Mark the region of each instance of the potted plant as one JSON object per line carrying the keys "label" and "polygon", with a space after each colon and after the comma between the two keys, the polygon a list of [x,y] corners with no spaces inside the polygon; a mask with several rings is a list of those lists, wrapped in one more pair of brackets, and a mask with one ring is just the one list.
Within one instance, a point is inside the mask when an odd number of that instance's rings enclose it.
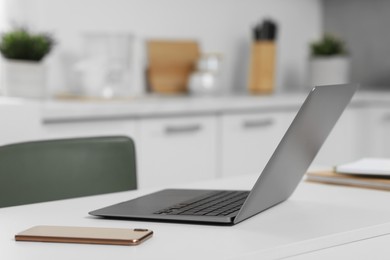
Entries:
{"label": "potted plant", "polygon": [[350,61],[347,49],[345,43],[340,39],[330,34],[325,34],[320,40],[310,44],[311,54],[309,65],[309,88],[319,85],[336,84],[340,84],[349,82]]}
{"label": "potted plant", "polygon": [[4,94],[11,96],[29,97],[36,98],[41,98],[45,96],[45,68],[42,62],[43,58],[50,52],[54,44],[53,38],[46,34],[34,34],[23,28],[17,28],[9,32],[2,34],[0,45],[0,52],[4,58],[2,61],[2,85]]}

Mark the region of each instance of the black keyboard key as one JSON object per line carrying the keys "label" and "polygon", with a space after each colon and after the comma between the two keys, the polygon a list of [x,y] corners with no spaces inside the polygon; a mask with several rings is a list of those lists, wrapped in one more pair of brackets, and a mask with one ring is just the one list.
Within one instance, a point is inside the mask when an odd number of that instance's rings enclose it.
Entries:
{"label": "black keyboard key", "polygon": [[245,200],[249,193],[250,192],[230,191],[222,191],[220,192],[213,192],[203,196],[180,203],[159,211],[155,212],[155,214],[180,215],[198,215],[215,216],[222,215],[226,216],[238,212]]}

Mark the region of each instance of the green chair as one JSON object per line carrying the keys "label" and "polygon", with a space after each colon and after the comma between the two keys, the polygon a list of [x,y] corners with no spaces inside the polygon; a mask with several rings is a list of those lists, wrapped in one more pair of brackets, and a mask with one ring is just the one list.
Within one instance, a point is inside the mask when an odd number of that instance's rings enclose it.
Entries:
{"label": "green chair", "polygon": [[136,174],[135,149],[133,141],[129,137],[115,136],[109,137],[80,138],[29,142],[0,146],[0,207],[4,207],[32,203],[70,198],[130,190],[137,189]]}

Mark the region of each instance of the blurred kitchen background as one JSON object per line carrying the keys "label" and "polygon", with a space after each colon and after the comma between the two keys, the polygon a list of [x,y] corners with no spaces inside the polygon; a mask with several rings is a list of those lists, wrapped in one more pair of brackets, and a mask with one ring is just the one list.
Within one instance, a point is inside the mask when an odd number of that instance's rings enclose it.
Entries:
{"label": "blurred kitchen background", "polygon": [[136,93],[143,93],[145,89],[144,84],[144,79],[141,72],[146,61],[144,41],[150,39],[193,39],[198,41],[204,52],[218,52],[224,55],[224,70],[222,84],[226,90],[240,89],[246,86],[251,36],[251,28],[263,18],[271,17],[278,22],[280,29],[278,44],[278,54],[276,86],[278,91],[292,91],[301,89],[305,83],[305,69],[308,51],[308,43],[320,37],[322,30],[323,10],[321,1],[305,0],[287,1],[283,0],[269,1],[250,0],[238,1],[215,0],[211,1],[190,1],[170,0],[162,2],[155,0],[138,1],[128,0],[83,0],[79,1],[73,0],[66,1],[54,0],[10,0],[5,3],[6,21],[16,24],[26,25],[36,31],[50,32],[54,34],[58,43],[53,52],[47,60],[49,67],[48,83],[50,90],[65,89],[69,87],[69,77],[66,70],[66,62],[71,63],[78,55],[82,55],[82,37],[85,32],[106,32],[129,33],[134,35],[136,43],[134,51],[136,71],[132,90]]}
{"label": "blurred kitchen background", "polygon": [[[314,84],[361,83],[361,88],[315,161],[317,165],[333,165],[367,156],[390,156],[390,139],[386,133],[390,128],[390,61],[390,37],[388,33],[390,2],[383,0],[242,0],[197,0],[142,0],[0,0],[0,30],[4,33],[20,28],[29,32],[49,34],[54,40],[53,48],[40,63],[44,68],[38,87],[43,89],[23,94],[27,71],[12,72],[12,60],[2,57],[0,116],[2,130],[0,137],[0,144],[34,140],[119,134],[133,137],[137,146],[138,171],[140,186],[145,187],[257,172],[261,171],[311,88]],[[325,68],[324,60],[333,59],[333,71]],[[273,31],[270,36],[256,36],[256,28],[262,33]],[[321,62],[314,64],[317,57]]]}

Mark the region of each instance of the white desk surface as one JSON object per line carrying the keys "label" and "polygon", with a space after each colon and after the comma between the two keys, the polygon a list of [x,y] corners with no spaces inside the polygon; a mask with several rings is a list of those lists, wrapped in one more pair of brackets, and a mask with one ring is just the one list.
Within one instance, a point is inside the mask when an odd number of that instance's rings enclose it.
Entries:
{"label": "white desk surface", "polygon": [[290,260],[313,260],[346,259],[361,260],[365,260],[369,259],[374,260],[385,260],[389,259],[390,253],[390,249],[389,245],[390,239],[390,235],[384,235],[366,239],[352,243],[345,244],[324,249],[316,250],[316,251],[285,258],[283,259]]}
{"label": "white desk surface", "polygon": [[[302,182],[289,200],[235,226],[213,226],[100,219],[87,215],[88,211],[123,201],[154,191],[153,189],[118,193],[6,208],[0,209],[0,259],[109,259],[261,259],[271,259],[289,257],[303,257],[302,253],[315,254],[326,248],[345,244],[341,249],[353,242],[380,236],[390,233],[390,192],[314,184]],[[154,230],[155,234],[153,238],[138,246],[124,246],[66,244],[26,242],[14,242],[14,234],[36,225],[57,225],[137,228],[146,228]],[[257,176],[249,175],[241,177],[216,180],[192,184],[180,187],[190,188],[250,189]],[[382,245],[387,246],[390,239],[389,235],[381,237],[387,241]]]}

